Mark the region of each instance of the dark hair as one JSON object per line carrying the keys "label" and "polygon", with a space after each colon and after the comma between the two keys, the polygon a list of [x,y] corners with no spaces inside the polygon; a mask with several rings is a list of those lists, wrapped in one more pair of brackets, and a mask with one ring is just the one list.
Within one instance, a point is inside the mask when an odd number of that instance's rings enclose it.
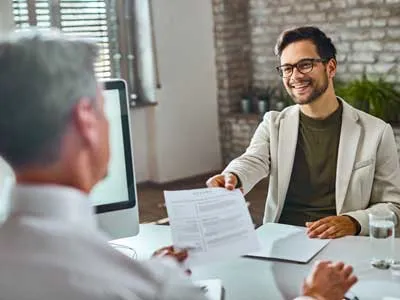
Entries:
{"label": "dark hair", "polygon": [[299,41],[306,40],[310,40],[316,46],[319,56],[324,59],[336,59],[336,49],[331,40],[326,34],[316,27],[310,26],[305,26],[286,30],[280,35],[275,46],[275,54],[280,57],[284,49],[290,44]]}

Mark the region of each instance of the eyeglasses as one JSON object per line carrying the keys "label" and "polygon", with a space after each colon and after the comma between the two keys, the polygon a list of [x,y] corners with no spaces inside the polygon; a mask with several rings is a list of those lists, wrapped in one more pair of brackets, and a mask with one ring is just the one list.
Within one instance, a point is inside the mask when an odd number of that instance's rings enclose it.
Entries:
{"label": "eyeglasses", "polygon": [[327,59],[315,58],[305,58],[307,59],[303,59],[298,62],[294,64],[286,64],[276,67],[277,70],[279,74],[282,78],[286,78],[291,76],[293,72],[294,67],[295,68],[302,74],[310,73],[313,69],[314,64],[318,62],[323,62],[323,63],[327,61]]}

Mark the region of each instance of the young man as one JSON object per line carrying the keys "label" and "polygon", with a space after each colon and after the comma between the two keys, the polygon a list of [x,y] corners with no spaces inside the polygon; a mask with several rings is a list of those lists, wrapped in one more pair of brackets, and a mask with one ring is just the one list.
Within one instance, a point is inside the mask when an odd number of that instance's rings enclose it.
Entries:
{"label": "young man", "polygon": [[278,222],[308,227],[309,237],[336,238],[348,235],[368,235],[368,213],[393,211],[398,219],[400,215],[400,180],[399,161],[393,132],[391,126],[383,121],[354,108],[335,95],[333,83],[337,68],[336,50],[331,40],[320,29],[313,27],[300,27],[282,32],[276,44],[276,54],[281,61],[277,69],[287,91],[295,103],[281,112],[268,112],[257,129],[248,148],[244,154],[231,162],[221,174],[214,176],[207,181],[208,186],[224,186],[229,189],[241,186],[246,194],[262,178],[269,176],[269,187],[265,210],[264,222]]}
{"label": "young man", "polygon": [[[141,262],[130,259],[109,246],[107,238],[97,230],[88,194],[94,185],[106,176],[109,157],[108,122],[104,115],[102,89],[96,80],[93,67],[97,51],[95,46],[86,42],[68,39],[53,31],[42,33],[28,31],[27,33],[14,35],[0,42],[0,155],[8,161],[15,170],[17,185],[13,192],[10,215],[0,229],[0,290],[2,299],[35,300],[107,299],[156,300],[206,300],[202,290],[194,286],[172,258],[157,258]],[[356,281],[351,268],[342,264],[323,263],[318,265],[304,284],[304,295],[327,300],[339,299]],[[162,250],[179,261],[185,260],[187,253],[177,253],[169,247]],[[327,284],[323,279],[328,276],[333,279]]]}

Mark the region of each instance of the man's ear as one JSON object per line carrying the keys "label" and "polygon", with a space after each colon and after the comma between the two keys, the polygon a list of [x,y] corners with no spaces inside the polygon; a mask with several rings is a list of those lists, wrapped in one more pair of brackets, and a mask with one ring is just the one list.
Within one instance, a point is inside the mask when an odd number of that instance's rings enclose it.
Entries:
{"label": "man's ear", "polygon": [[74,108],[72,112],[73,116],[72,116],[76,130],[81,138],[82,142],[86,144],[91,145],[97,141],[99,137],[99,133],[97,129],[97,122],[98,122],[96,113],[97,113],[94,101],[87,98],[81,98],[77,103]]}
{"label": "man's ear", "polygon": [[328,76],[331,80],[332,79],[335,77],[337,68],[337,61],[334,59],[330,59],[327,64],[327,68]]}

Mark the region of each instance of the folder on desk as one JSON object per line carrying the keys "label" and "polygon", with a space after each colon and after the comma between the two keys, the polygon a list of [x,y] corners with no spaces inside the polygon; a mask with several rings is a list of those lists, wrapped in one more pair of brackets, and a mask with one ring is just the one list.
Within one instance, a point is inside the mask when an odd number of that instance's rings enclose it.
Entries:
{"label": "folder on desk", "polygon": [[266,223],[256,230],[261,246],[261,250],[247,255],[245,256],[280,260],[302,263],[307,263],[328,244],[330,240],[311,239],[307,236],[305,227],[303,227],[273,223]]}

